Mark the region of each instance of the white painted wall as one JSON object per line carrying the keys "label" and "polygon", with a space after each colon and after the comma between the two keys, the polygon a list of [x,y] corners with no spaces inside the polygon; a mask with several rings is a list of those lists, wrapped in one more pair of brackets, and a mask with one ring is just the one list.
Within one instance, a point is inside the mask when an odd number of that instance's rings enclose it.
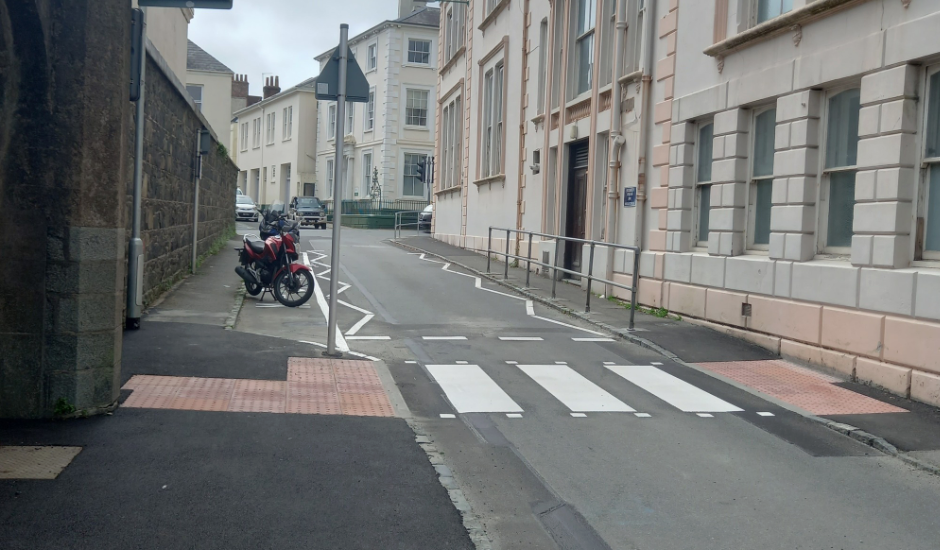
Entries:
{"label": "white painted wall", "polygon": [[202,112],[215,132],[219,136],[220,142],[225,143],[229,141],[227,132],[229,132],[232,118],[232,106],[231,93],[233,73],[206,72],[189,70],[186,74],[186,85],[197,85],[202,86]]}
{"label": "white painted wall", "polygon": [[[161,54],[181,82],[186,82],[187,66],[187,49],[188,25],[194,15],[194,10],[187,8],[146,8],[147,36]],[[132,0],[132,7],[137,8],[137,0]]]}

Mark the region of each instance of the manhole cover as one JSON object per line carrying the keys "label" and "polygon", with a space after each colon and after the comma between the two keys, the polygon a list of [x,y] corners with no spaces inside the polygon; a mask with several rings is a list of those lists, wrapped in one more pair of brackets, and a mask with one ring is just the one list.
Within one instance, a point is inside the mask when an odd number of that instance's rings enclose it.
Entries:
{"label": "manhole cover", "polygon": [[4,446],[0,448],[0,479],[55,479],[82,449],[82,447]]}

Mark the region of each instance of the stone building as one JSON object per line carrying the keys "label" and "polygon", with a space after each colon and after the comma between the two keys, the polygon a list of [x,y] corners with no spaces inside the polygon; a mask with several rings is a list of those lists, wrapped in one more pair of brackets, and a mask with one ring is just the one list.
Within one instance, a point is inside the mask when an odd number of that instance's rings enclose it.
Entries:
{"label": "stone building", "polygon": [[[434,236],[467,248],[483,248],[489,226],[520,228],[640,246],[640,301],[747,339],[789,357],[811,362],[922,401],[940,402],[940,143],[940,4],[915,0],[573,0],[550,5],[522,0],[472,0],[464,20],[459,5],[448,5],[442,15],[438,155],[452,160],[438,163]],[[634,259],[628,254],[598,254],[595,270],[629,282]],[[560,263],[576,270],[587,263],[577,246],[566,246]],[[554,242],[537,245],[539,259],[550,257]]]}
{"label": "stone building", "polygon": [[[334,168],[334,150],[337,133],[343,133],[346,177],[343,200],[369,198],[376,168],[383,200],[404,199],[428,200],[428,187],[417,178],[416,165],[433,154],[436,117],[435,101],[437,90],[439,9],[426,7],[424,3],[402,0],[399,5],[399,18],[383,22],[349,39],[349,46],[370,84],[370,99],[368,103],[348,103],[345,121],[336,121],[336,102],[320,101],[317,156],[318,192],[321,199],[332,199]],[[323,68],[333,50],[316,57]]]}

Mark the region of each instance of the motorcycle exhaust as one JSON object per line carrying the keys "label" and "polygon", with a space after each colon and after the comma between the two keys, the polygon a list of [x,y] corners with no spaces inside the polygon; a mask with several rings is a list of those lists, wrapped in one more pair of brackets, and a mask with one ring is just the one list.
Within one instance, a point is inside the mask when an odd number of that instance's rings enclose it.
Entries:
{"label": "motorcycle exhaust", "polygon": [[247,284],[260,285],[261,283],[260,279],[254,272],[247,269],[243,266],[239,266],[235,268],[235,271]]}

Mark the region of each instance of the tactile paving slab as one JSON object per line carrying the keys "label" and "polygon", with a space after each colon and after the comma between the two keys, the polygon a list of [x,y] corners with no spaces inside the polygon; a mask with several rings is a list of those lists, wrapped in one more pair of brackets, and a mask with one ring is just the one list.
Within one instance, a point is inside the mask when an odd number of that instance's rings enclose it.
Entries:
{"label": "tactile paving slab", "polygon": [[394,416],[394,411],[374,368],[370,361],[337,360],[313,358],[289,358],[287,381],[253,380],[135,375],[122,388],[134,391],[123,403],[123,407],[208,411],[346,415],[357,416]]}
{"label": "tactile paving slab", "polygon": [[82,447],[52,446],[0,446],[0,479],[55,479],[62,471],[81,451]]}
{"label": "tactile paving slab", "polygon": [[697,365],[816,415],[841,415],[909,412],[906,410],[835,385],[840,379],[830,376],[781,360],[766,360],[762,361],[747,361],[700,363]]}

